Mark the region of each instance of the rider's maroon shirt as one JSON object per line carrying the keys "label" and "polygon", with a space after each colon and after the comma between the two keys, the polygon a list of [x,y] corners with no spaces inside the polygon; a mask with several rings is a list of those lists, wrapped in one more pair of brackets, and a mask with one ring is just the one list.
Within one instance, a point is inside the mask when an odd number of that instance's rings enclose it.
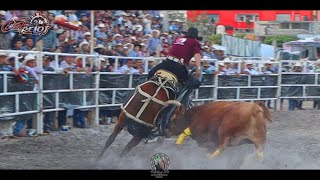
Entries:
{"label": "rider's maroon shirt", "polygon": [[194,38],[186,37],[186,36],[184,37],[180,37],[176,39],[172,46],[170,50],[169,56],[171,55],[175,57],[180,59],[183,58],[184,60],[184,64],[188,66],[191,59],[196,53],[200,53],[201,49],[201,46],[198,40]]}

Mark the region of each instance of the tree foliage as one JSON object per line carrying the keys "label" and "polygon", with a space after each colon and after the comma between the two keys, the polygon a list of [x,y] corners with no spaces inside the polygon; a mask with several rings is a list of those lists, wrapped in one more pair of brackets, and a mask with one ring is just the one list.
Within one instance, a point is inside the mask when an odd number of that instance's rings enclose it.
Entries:
{"label": "tree foliage", "polygon": [[213,44],[220,45],[221,45],[222,41],[222,35],[220,34],[216,34],[214,35],[208,36],[207,40]]}
{"label": "tree foliage", "polygon": [[269,36],[264,39],[263,43],[266,44],[272,45],[273,40],[276,40],[277,44],[277,47],[282,47],[282,44],[290,41],[294,41],[298,39],[297,37],[288,35],[279,35],[277,36]]}

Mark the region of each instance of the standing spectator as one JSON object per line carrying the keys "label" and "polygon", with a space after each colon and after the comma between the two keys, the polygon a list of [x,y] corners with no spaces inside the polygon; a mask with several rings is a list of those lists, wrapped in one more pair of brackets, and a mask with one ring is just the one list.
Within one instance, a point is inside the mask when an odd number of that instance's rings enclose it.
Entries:
{"label": "standing spectator", "polygon": [[157,30],[152,30],[152,37],[149,38],[148,41],[147,47],[150,54],[150,55],[155,54],[158,49],[160,45],[160,39],[158,37],[160,34],[161,33]]}
{"label": "standing spectator", "polygon": [[[32,75],[35,80],[35,84],[38,84],[39,78],[39,74],[40,74],[44,71],[40,68],[35,67],[37,66],[35,57],[32,55],[30,54],[26,56],[25,57],[22,63],[27,71]],[[26,125],[26,123],[31,125],[32,119],[25,120],[21,120],[21,119],[17,121],[13,130],[13,134],[16,136],[18,136],[22,137],[26,136],[25,132],[23,132],[23,130]]]}
{"label": "standing spectator", "polygon": [[25,57],[22,63],[25,68],[30,74],[31,75],[32,75],[35,80],[35,84],[38,84],[39,78],[39,74],[42,74],[43,73],[43,69],[42,68],[38,68],[37,66],[36,57],[30,54],[26,56]]}
{"label": "standing spectator", "polygon": [[[53,112],[48,112],[44,113],[44,123],[43,125],[44,133],[48,133],[47,134],[51,133],[52,120]],[[43,59],[43,71],[54,72],[55,70],[50,65],[50,57],[48,56],[44,56]]]}
{"label": "standing spectator", "polygon": [[[15,138],[17,137],[13,135],[13,129],[12,129],[16,122],[12,120],[0,120],[0,138],[2,139],[11,138]],[[14,69],[5,64],[5,59],[6,61],[7,55],[4,53],[0,53],[0,71],[11,71]],[[0,108],[1,110],[1,106]]]}
{"label": "standing spectator", "polygon": [[[292,99],[289,99],[289,111],[294,111],[296,107],[297,108],[301,110],[302,110],[302,100],[294,99],[290,98]],[[292,72],[301,73],[303,70],[302,64],[300,62],[296,62],[298,63],[295,63],[293,67]]]}
{"label": "standing spectator", "polygon": [[144,33],[147,34],[151,33],[152,28],[151,27],[152,20],[151,19],[151,15],[150,14],[146,14],[145,17],[144,21],[143,19],[144,25]]}

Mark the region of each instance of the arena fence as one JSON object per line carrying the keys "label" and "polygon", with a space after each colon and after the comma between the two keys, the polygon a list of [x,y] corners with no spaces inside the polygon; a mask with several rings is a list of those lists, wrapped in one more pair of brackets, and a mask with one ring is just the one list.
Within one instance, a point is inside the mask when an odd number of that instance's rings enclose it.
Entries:
{"label": "arena fence", "polygon": [[[43,56],[54,56],[53,67],[57,70],[54,72],[45,72],[39,75],[40,78],[38,84],[34,83],[32,76],[27,83],[19,83],[13,72],[0,71],[0,120],[15,120],[26,119],[33,117],[35,126],[38,134],[43,134],[43,115],[47,112],[55,112],[63,110],[79,109],[91,112],[91,125],[95,126],[99,124],[99,110],[117,110],[135,88],[139,84],[145,81],[149,67],[148,66],[149,62],[160,62],[165,58],[141,57],[127,57],[73,54],[56,53],[32,51],[24,51],[0,50],[0,52],[11,53],[16,53],[15,63],[17,68],[19,68],[18,54],[36,54],[38,67],[43,67]],[[236,65],[238,72],[249,59],[260,70],[266,62],[273,63],[280,71],[276,74],[246,75],[221,75],[203,74],[201,79],[202,85],[199,89],[195,91],[193,101],[198,104],[213,101],[240,101],[273,100],[275,108],[279,107],[280,100],[293,98],[298,99],[320,99],[319,73],[307,72],[307,68],[303,73],[290,73],[282,72],[283,67],[283,63],[274,62],[264,58],[254,57],[250,58],[233,58],[231,62]],[[142,59],[144,63],[144,74],[121,74],[117,72],[104,72],[96,71],[89,74],[84,72],[72,72],[65,74],[59,67],[59,61],[64,56],[72,56],[76,57],[81,56],[83,68],[88,62],[92,68],[94,66],[100,67],[100,57],[115,60],[115,68],[117,71],[121,60],[130,59]],[[214,59],[205,59],[214,63],[218,68],[218,61]],[[311,62],[303,62],[306,68]],[[288,64],[293,63],[290,61],[281,61]]]}

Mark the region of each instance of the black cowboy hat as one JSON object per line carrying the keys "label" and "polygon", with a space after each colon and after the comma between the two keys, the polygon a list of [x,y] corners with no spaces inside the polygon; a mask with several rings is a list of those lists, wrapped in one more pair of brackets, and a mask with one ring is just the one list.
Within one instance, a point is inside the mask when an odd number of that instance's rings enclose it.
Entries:
{"label": "black cowboy hat", "polygon": [[187,32],[186,35],[187,36],[195,38],[199,40],[200,41],[202,41],[203,38],[198,36],[198,29],[194,27],[190,27]]}

